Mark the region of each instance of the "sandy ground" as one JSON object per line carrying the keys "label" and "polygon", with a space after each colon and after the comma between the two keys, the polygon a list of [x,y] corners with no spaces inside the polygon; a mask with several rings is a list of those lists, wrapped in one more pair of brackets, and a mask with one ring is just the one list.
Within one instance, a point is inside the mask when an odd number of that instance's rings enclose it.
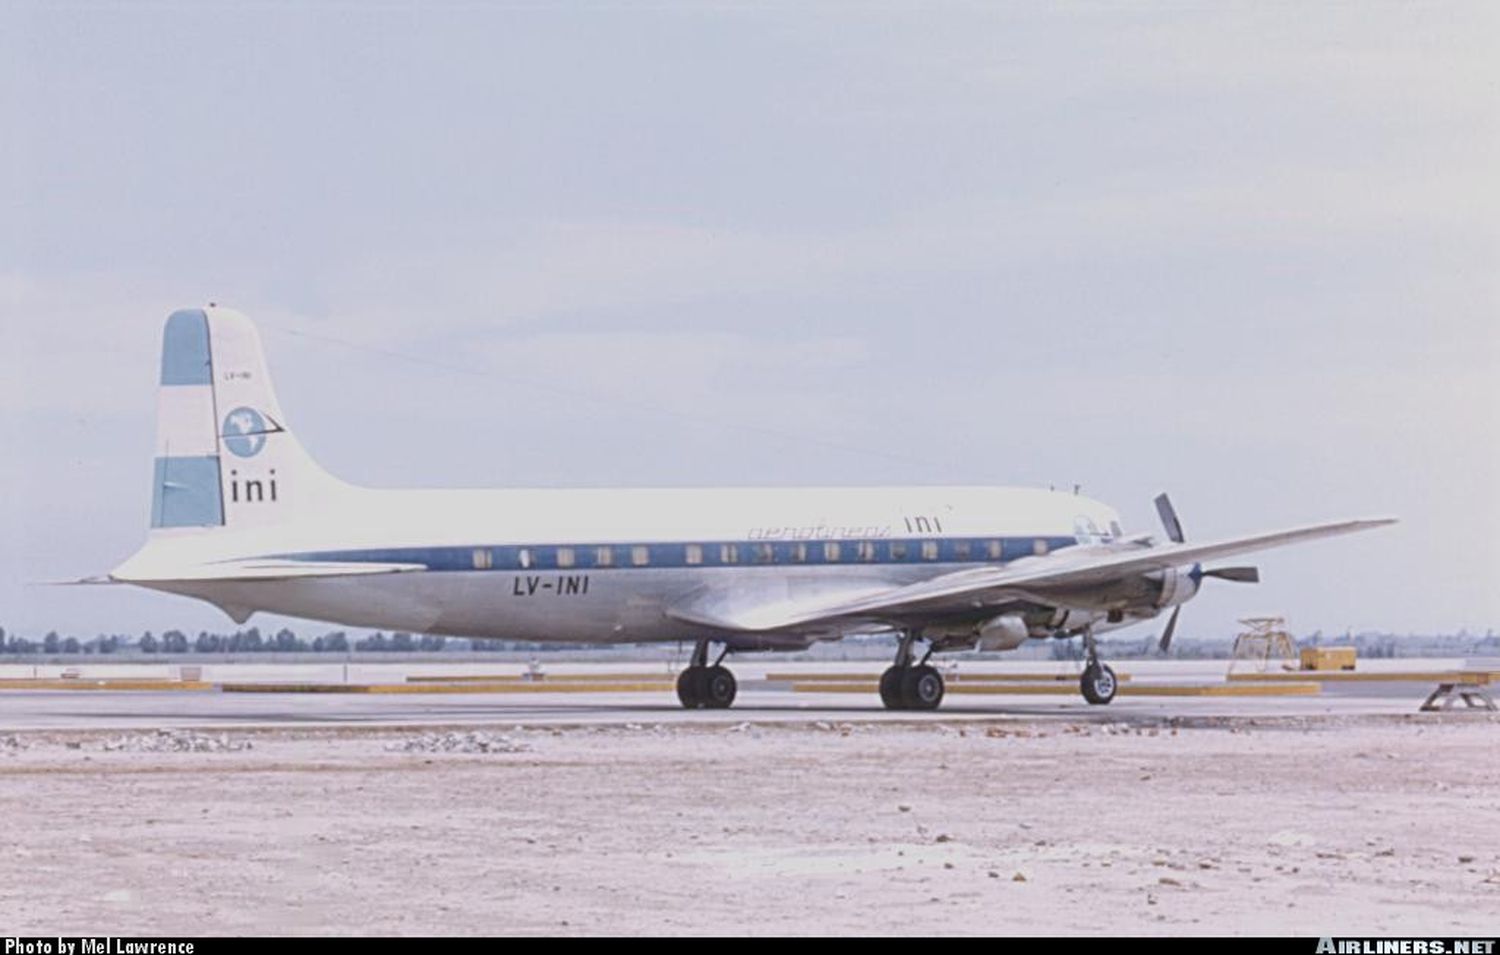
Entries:
{"label": "sandy ground", "polygon": [[[286,933],[1015,933],[1494,934],[1500,927],[1500,769],[1494,757],[1500,719],[1484,714],[1096,723],[1028,720],[885,722],[654,724],[503,729],[522,752],[404,751],[424,731],[381,728],[230,730],[227,740],[252,748],[217,752],[115,751],[115,740],[151,748],[157,739],[134,731],[22,733],[0,737],[1,908],[8,931],[24,935]],[[501,731],[487,725],[479,738],[498,743]]]}

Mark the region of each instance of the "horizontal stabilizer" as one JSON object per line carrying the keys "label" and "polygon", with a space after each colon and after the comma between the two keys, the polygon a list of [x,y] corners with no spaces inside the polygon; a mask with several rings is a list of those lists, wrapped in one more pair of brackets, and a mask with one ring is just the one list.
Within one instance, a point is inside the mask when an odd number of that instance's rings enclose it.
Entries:
{"label": "horizontal stabilizer", "polygon": [[[195,581],[269,580],[327,578],[425,571],[427,565],[410,563],[346,562],[314,561],[266,558],[197,565],[174,574],[169,578],[150,578],[154,580]],[[143,582],[140,578],[115,577],[114,580],[133,583]]]}

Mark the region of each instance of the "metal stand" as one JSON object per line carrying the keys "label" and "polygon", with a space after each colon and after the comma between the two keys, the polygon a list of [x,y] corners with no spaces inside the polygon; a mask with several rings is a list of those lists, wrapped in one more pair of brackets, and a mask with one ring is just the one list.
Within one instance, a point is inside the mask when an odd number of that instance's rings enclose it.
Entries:
{"label": "metal stand", "polygon": [[1232,651],[1229,672],[1233,673],[1237,663],[1243,659],[1257,661],[1259,672],[1266,672],[1271,666],[1273,658],[1281,658],[1281,668],[1285,670],[1297,669],[1297,651],[1295,639],[1285,629],[1285,619],[1278,617],[1258,617],[1239,620],[1249,629],[1237,635]]}
{"label": "metal stand", "polygon": [[1498,710],[1482,682],[1460,682],[1456,681],[1439,683],[1438,687],[1431,693],[1420,707],[1420,711],[1431,712],[1448,710],[1461,698],[1468,709]]}

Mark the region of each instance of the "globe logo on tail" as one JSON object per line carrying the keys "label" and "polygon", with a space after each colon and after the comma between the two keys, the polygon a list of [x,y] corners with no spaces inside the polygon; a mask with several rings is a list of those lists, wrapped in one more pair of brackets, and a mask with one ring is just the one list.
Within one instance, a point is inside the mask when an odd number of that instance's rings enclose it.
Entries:
{"label": "globe logo on tail", "polygon": [[260,413],[250,407],[239,407],[230,412],[225,418],[222,430],[225,446],[236,456],[244,458],[253,457],[263,449],[267,439],[268,429],[264,419]]}

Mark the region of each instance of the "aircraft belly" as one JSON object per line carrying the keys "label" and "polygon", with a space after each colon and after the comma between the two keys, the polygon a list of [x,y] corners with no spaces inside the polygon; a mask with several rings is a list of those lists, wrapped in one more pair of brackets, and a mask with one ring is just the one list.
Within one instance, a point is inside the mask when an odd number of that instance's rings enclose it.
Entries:
{"label": "aircraft belly", "polygon": [[423,576],[389,574],[376,577],[350,577],[256,580],[213,580],[151,583],[152,588],[203,599],[222,608],[238,621],[258,610],[355,627],[426,632],[440,617],[439,605],[432,600],[435,595],[396,578]]}

